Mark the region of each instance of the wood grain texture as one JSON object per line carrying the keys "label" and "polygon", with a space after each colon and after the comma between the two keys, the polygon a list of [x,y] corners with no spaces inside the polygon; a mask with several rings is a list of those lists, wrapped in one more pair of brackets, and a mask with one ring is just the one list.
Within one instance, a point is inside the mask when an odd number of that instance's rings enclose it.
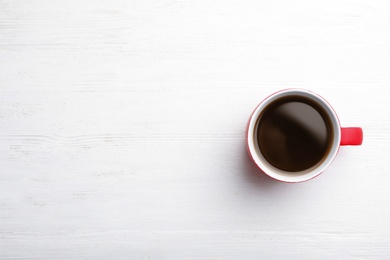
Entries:
{"label": "wood grain texture", "polygon": [[[349,0],[335,1],[153,1],[89,1],[85,0],[55,1],[20,1],[0,0],[0,259],[386,259],[390,257],[390,178],[387,163],[390,152],[388,107],[390,78],[390,3],[386,1]],[[342,126],[363,126],[365,137],[362,147],[343,147],[333,164],[324,174],[309,182],[291,185],[275,182],[257,171],[246,155],[244,143],[245,124],[252,110],[266,95],[288,87],[308,88],[324,96],[338,112]]]}

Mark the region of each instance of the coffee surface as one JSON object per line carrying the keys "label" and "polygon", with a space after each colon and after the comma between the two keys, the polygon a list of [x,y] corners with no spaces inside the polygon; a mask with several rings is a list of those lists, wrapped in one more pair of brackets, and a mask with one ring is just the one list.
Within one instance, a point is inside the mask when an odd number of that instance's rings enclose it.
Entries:
{"label": "coffee surface", "polygon": [[307,169],[319,163],[326,155],[331,142],[332,134],[329,120],[326,114],[320,106],[312,101],[301,97],[285,97],[277,100],[268,105],[259,119],[257,129],[257,140],[260,150],[264,157],[270,164],[279,169],[290,172],[295,172]]}

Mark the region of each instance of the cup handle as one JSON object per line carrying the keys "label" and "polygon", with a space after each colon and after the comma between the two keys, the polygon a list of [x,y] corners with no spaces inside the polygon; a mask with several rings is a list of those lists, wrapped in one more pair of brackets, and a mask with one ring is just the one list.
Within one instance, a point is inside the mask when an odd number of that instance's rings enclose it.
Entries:
{"label": "cup handle", "polygon": [[363,140],[363,132],[362,128],[358,127],[342,127],[341,130],[341,140],[340,145],[344,146],[347,145],[361,145]]}

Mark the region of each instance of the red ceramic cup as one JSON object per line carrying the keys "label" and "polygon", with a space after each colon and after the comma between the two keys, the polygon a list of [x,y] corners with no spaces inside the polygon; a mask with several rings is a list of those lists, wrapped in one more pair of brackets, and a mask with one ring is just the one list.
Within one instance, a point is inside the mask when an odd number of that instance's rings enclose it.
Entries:
{"label": "red ceramic cup", "polygon": [[[319,175],[327,168],[328,168],[336,156],[340,147],[346,145],[361,145],[363,138],[363,130],[359,127],[349,127],[347,128],[341,127],[336,113],[326,100],[317,94],[307,90],[301,89],[288,89],[274,93],[262,101],[254,110],[248,122],[246,132],[246,141],[248,153],[254,162],[261,171],[273,178],[280,181],[292,183],[306,181],[311,179]],[[329,144],[328,151],[324,158],[315,165],[305,170],[294,172],[290,172],[283,170],[277,168],[268,162],[263,155],[259,147],[257,139],[257,130],[262,114],[269,104],[281,98],[285,98],[289,96],[298,96],[304,98],[316,103],[327,115],[330,120],[330,126],[333,131],[333,136]]]}

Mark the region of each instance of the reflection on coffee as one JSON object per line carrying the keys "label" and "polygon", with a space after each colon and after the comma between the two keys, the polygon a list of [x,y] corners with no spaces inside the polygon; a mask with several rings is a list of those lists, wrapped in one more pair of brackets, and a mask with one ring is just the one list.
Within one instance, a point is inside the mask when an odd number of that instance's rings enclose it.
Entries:
{"label": "reflection on coffee", "polygon": [[318,164],[327,154],[331,145],[333,136],[331,122],[323,108],[312,100],[299,96],[291,96],[275,100],[266,107],[260,117],[257,123],[257,142],[260,150],[265,159],[272,165],[281,170],[289,172],[295,172],[305,170]]}

